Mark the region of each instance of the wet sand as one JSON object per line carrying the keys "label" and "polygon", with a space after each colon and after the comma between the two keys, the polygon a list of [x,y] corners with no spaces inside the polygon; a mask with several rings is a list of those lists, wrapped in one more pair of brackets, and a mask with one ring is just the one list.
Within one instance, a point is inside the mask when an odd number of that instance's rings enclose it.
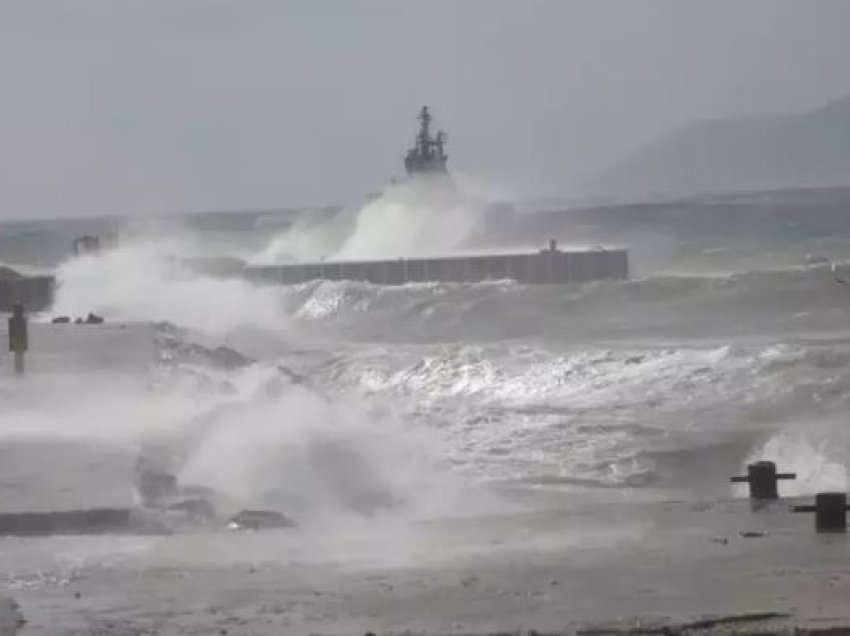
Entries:
{"label": "wet sand", "polygon": [[[850,536],[815,534],[812,516],[790,513],[791,499],[753,513],[747,500],[697,498],[696,494],[654,493],[647,489],[573,489],[569,492],[529,491],[508,497],[498,514],[424,520],[402,510],[367,519],[345,514],[303,520],[296,530],[243,533],[205,531],[167,536],[106,535],[78,537],[0,538],[0,593],[14,598],[28,622],[21,634],[51,636],[105,634],[227,634],[232,635],[414,633],[567,632],[691,627],[684,631],[740,631],[748,633],[850,625]],[[43,326],[44,340],[59,332],[49,349],[60,353],[33,358],[32,375],[38,382],[6,381],[0,394],[30,419],[7,416],[0,474],[0,509],[15,511],[84,505],[130,505],[134,449],[105,445],[102,456],[89,439],[122,440],[107,433],[134,417],[146,425],[147,414],[120,411],[115,391],[145,386],[153,348],[149,334],[113,327],[101,331]],[[93,395],[99,398],[78,412],[88,417],[65,421],[63,405]],[[714,463],[709,472],[722,492],[729,476]],[[35,419],[31,408],[47,395],[53,409]],[[98,350],[92,343],[107,334],[115,340]],[[67,437],[56,431],[68,425]],[[728,618],[726,623],[701,622]]]}
{"label": "wet sand", "polygon": [[811,515],[791,514],[788,500],[754,514],[745,500],[718,502],[599,503],[579,508],[409,524],[388,518],[329,527],[242,534],[224,532],[163,537],[65,537],[0,540],[3,592],[17,599],[28,622],[24,634],[356,634],[368,632],[473,633],[531,630],[573,633],[585,630],[675,627],[721,618],[732,622],[696,624],[691,630],[763,632],[850,625],[850,573],[846,566],[850,536],[815,534]]}

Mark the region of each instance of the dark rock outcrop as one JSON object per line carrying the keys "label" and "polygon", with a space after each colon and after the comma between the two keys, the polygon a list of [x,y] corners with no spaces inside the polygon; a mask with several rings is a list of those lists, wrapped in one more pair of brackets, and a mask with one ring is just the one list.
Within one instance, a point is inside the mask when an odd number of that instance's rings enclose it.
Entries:
{"label": "dark rock outcrop", "polygon": [[178,512],[183,513],[192,520],[206,522],[213,522],[217,517],[214,505],[208,499],[202,498],[190,498],[174,502],[167,506],[166,510],[170,512]]}
{"label": "dark rock outcrop", "polygon": [[178,484],[176,476],[172,474],[155,470],[142,466],[137,472],[135,483],[136,488],[144,505],[150,507],[156,507],[164,504],[166,500],[178,494]]}
{"label": "dark rock outcrop", "polygon": [[291,528],[298,526],[295,522],[279,512],[270,510],[244,510],[230,518],[228,525],[231,529],[250,530],[273,529]]}

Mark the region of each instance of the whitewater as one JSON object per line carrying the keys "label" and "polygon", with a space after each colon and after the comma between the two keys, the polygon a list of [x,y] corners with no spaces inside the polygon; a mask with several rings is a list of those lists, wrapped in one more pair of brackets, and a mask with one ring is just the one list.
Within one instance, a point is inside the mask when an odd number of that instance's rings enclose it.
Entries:
{"label": "whitewater", "polygon": [[[50,633],[57,615],[78,629],[111,620],[131,634],[158,625],[163,633],[191,633],[192,625],[270,633],[303,629],[337,625],[356,630],[395,615],[385,626],[493,627],[513,622],[509,613],[496,622],[469,617],[433,623],[330,584],[326,569],[341,566],[345,578],[358,567],[406,572],[395,579],[348,578],[349,585],[431,586],[409,569],[427,567],[436,581],[457,564],[501,551],[542,570],[549,550],[566,550],[570,558],[617,545],[619,562],[630,563],[639,543],[657,531],[658,514],[628,511],[673,502],[741,502],[744,493],[727,481],[750,461],[770,459],[798,478],[781,486],[788,496],[804,497],[823,490],[846,490],[850,445],[845,418],[850,399],[850,289],[835,281],[850,253],[850,228],[836,233],[833,216],[824,215],[820,230],[775,232],[776,218],[790,215],[780,197],[776,215],[736,202],[735,226],[705,228],[703,204],[683,204],[653,232],[615,214],[550,213],[494,219],[468,206],[442,208],[428,237],[421,232],[434,208],[409,207],[406,193],[350,213],[302,212],[271,232],[266,217],[246,217],[241,228],[198,226],[176,218],[157,224],[127,223],[121,243],[97,255],[68,258],[55,246],[81,227],[66,221],[5,227],[18,246],[8,265],[57,275],[57,296],[49,311],[33,316],[33,371],[26,379],[0,375],[0,427],[6,466],[36,447],[45,482],[33,491],[48,492],[63,481],[61,456],[91,454],[91,477],[74,486],[93,500],[107,495],[109,462],[159,449],[180,481],[215,491],[225,511],[275,507],[298,521],[299,530],[263,539],[258,535],[182,532],[170,537],[0,539],[1,587],[30,602],[32,633]],[[218,254],[264,263],[330,256],[384,256],[409,246],[425,254],[460,248],[501,249],[509,242],[534,248],[545,232],[587,243],[612,239],[629,245],[635,274],[631,280],[559,286],[523,286],[510,281],[382,287],[358,282],[316,281],[294,286],[267,286],[199,273],[175,257]],[[54,315],[84,316],[90,311],[107,317],[104,326],[49,325]],[[284,566],[301,577],[286,599],[268,600]],[[309,588],[329,600],[322,620],[304,609],[319,601],[291,600]],[[611,615],[598,604],[564,605],[577,616],[597,620]],[[74,610],[69,589],[97,599],[84,616]],[[800,228],[819,213],[794,199]],[[506,586],[493,558],[475,566]],[[2,496],[13,500],[22,484],[2,477]],[[150,596],[157,588],[173,590],[168,610]],[[38,334],[58,354],[38,361]],[[134,600],[118,611],[112,585]],[[625,617],[647,611],[622,599]],[[692,615],[695,608],[679,599],[670,606]],[[251,601],[233,599],[248,586],[256,592]],[[193,582],[190,591],[178,592],[180,576]],[[203,578],[210,570],[229,593]],[[447,615],[465,610],[434,605]],[[536,615],[524,605],[523,621]]]}

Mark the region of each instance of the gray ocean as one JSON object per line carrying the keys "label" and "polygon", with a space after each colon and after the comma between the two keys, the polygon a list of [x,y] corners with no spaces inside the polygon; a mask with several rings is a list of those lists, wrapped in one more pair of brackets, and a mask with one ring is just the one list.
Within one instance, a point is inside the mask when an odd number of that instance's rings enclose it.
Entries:
{"label": "gray ocean", "polygon": [[[222,492],[235,507],[270,506],[284,511],[304,526],[459,517],[593,500],[721,499],[740,495],[727,481],[751,459],[772,459],[799,478],[782,486],[789,495],[846,488],[850,445],[846,416],[850,400],[850,287],[841,282],[850,256],[850,190],[812,190],[575,210],[439,209],[403,201],[373,202],[356,211],[315,210],[196,215],[176,218],[7,222],[0,225],[0,262],[24,272],[55,272],[58,292],[52,310],[32,317],[36,342],[49,343],[50,359],[33,346],[31,376],[12,378],[7,358],[0,379],[0,432],[7,457],[0,465],[5,499],[26,488],[31,506],[45,508],[70,469],[58,459],[73,449],[92,454],[92,467],[75,481],[76,505],[110,496],[107,458],[149,447],[164,449],[179,480]],[[625,245],[630,251],[632,279],[559,286],[523,286],[510,281],[382,287],[353,282],[315,282],[289,287],[263,286],[195,271],[180,259],[224,256],[265,263],[339,255],[356,258],[445,251],[539,249],[550,236],[565,246]],[[31,544],[4,543],[4,588],[46,584]],[[72,569],[109,551],[109,542],[56,544]],[[98,256],[71,257],[71,240],[86,233],[120,237]],[[92,311],[106,317],[104,326],[48,326],[53,315],[83,316]],[[43,486],[10,478],[22,463],[45,479]],[[34,448],[41,454],[25,460],[14,448]],[[133,551],[133,544],[115,538],[115,550]]]}

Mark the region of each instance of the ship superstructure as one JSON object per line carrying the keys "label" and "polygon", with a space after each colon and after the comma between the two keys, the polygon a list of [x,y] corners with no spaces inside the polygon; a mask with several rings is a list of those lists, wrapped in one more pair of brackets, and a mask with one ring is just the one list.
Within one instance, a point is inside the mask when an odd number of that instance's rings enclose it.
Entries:
{"label": "ship superstructure", "polygon": [[432,118],[427,106],[423,106],[419,114],[420,128],[415,138],[414,146],[409,149],[405,157],[405,169],[410,176],[446,173],[447,156],[444,151],[447,137],[445,132],[439,131],[432,137],[430,129]]}

